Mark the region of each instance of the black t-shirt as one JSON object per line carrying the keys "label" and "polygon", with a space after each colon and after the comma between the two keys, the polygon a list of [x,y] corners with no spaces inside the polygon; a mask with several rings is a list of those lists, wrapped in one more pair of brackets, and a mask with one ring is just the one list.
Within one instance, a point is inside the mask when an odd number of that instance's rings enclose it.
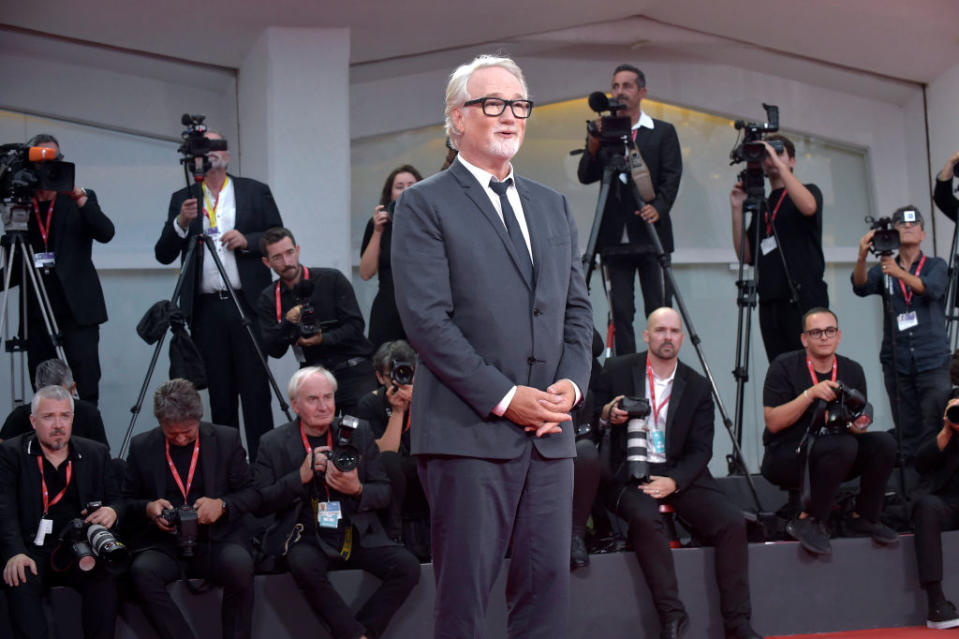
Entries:
{"label": "black t-shirt", "polygon": [[[185,489],[189,479],[189,471],[194,449],[194,441],[184,446],[170,445],[170,456],[179,475]],[[192,506],[197,499],[204,496],[204,484],[202,476],[202,460],[198,455],[197,464],[185,503]],[[164,496],[176,509],[184,504],[184,496],[168,467]]]}
{"label": "black t-shirt", "polygon": [[[367,394],[360,399],[355,410],[357,418],[367,420],[375,439],[383,437],[393,411],[386,394],[386,388],[382,386],[376,390]],[[404,429],[402,433],[398,453],[407,457],[410,453],[410,432],[408,428],[408,415],[404,415]]]}
{"label": "black t-shirt", "polygon": [[[784,255],[791,279],[797,285],[801,308],[824,304],[825,284],[823,280],[825,263],[822,247],[822,214],[823,198],[820,189],[814,184],[805,184],[816,200],[816,214],[805,217],[798,209],[783,188],[773,190],[768,196],[765,212],[753,216],[747,229],[747,241],[751,243],[755,235],[755,224],[761,220],[760,239],[772,236],[766,223],[766,214],[775,228],[780,246],[764,255],[760,247],[754,246],[752,252],[754,265],[758,255],[758,275],[757,290],[761,301],[784,300],[790,297],[789,284],[783,262]],[[776,210],[775,221],[772,215]]]}
{"label": "black t-shirt", "polygon": [[[50,306],[56,318],[60,319],[72,317],[65,293],[59,278],[54,269],[37,269],[43,280]],[[49,232],[45,243],[43,239],[35,212],[29,216],[27,236],[30,247],[34,253],[47,252],[54,252],[55,242],[53,217],[69,213],[63,210],[65,205],[61,204],[50,218]],[[28,305],[28,315],[33,319],[42,321],[42,316],[37,300],[37,296],[31,293]],[[38,202],[39,216],[46,227],[51,201]],[[56,201],[60,202],[61,198],[70,198],[65,195],[59,195]],[[55,261],[60,256],[54,255]],[[31,283],[30,288],[34,289]]]}
{"label": "black t-shirt", "polygon": [[[380,237],[380,250],[378,262],[378,267],[379,287],[381,291],[385,289],[393,290],[393,282],[391,264],[391,248],[392,222],[385,224]],[[367,224],[361,244],[361,256],[371,241],[375,226],[371,217]]]}
{"label": "black t-shirt", "polygon": [[[776,407],[789,402],[813,385],[807,364],[806,350],[799,350],[780,355],[770,365],[765,380],[763,391],[763,407]],[[817,404],[817,400],[806,410],[794,424],[776,433],[763,429],[763,443],[767,446],[778,446],[787,445],[794,448],[798,446],[807,429]],[[863,369],[858,363],[844,356],[837,355],[837,380],[847,386],[859,390],[866,398],[866,381]],[[832,379],[832,368],[824,372],[816,371],[817,382]]]}
{"label": "black t-shirt", "polygon": [[[46,518],[52,520],[52,532],[46,535],[43,546],[44,550],[51,551],[59,544],[59,537],[65,525],[75,518],[81,517],[80,513],[83,506],[80,502],[79,492],[77,487],[76,464],[73,465],[71,481],[67,486],[67,471],[72,455],[55,469],[45,456],[40,455],[43,465],[43,479],[46,484],[49,502],[53,501],[63,488],[67,487],[65,494],[57,503],[50,506]],[[43,492],[40,483],[36,487],[38,493]]]}

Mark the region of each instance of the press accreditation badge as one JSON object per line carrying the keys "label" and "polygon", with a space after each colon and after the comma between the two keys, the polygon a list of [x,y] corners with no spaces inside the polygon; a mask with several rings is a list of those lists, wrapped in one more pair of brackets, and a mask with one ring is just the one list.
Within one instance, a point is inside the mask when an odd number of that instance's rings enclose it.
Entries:
{"label": "press accreditation badge", "polygon": [[35,546],[43,546],[45,542],[45,538],[47,535],[52,533],[53,523],[51,519],[41,518],[35,537],[34,542]]}
{"label": "press accreditation badge", "polygon": [[777,248],[777,245],[775,236],[770,236],[760,241],[760,247],[763,256],[767,255],[771,252]]}
{"label": "press accreditation badge", "polygon": [[665,433],[661,430],[651,430],[648,434],[647,446],[652,456],[659,457],[665,457]]}
{"label": "press accreditation badge", "polygon": [[53,252],[38,252],[34,254],[34,263],[36,268],[41,269],[51,269],[55,264],[55,257]]}
{"label": "press accreditation badge", "polygon": [[326,528],[337,529],[339,521],[342,517],[340,502],[337,501],[319,502],[317,513],[318,523],[321,528]]}
{"label": "press accreditation badge", "polygon": [[917,315],[916,311],[909,311],[911,312],[902,313],[897,316],[898,330],[903,331],[909,329],[918,325]]}
{"label": "press accreditation badge", "polygon": [[215,238],[219,236],[220,232],[218,228],[214,226],[213,227],[209,227],[206,232],[207,235],[213,238]]}

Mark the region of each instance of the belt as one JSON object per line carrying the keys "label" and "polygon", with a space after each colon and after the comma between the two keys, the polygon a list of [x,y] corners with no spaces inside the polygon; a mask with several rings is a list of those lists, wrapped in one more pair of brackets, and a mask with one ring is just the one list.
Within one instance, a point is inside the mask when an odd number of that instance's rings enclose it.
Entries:
{"label": "belt", "polygon": [[336,365],[330,368],[329,371],[333,373],[357,366],[369,360],[365,359],[367,358],[356,357]]}
{"label": "belt", "polygon": [[[220,289],[210,293],[204,293],[199,297],[210,300],[230,300],[232,299],[228,290],[224,289]],[[241,289],[235,289],[236,293],[239,295]]]}

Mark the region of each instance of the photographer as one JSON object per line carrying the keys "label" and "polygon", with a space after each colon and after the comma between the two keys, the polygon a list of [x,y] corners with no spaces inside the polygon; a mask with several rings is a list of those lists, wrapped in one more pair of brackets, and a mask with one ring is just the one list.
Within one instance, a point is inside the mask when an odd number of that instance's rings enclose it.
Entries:
{"label": "photographer", "polygon": [[[618,174],[612,179],[597,243],[610,283],[610,300],[615,330],[616,353],[621,355],[636,352],[636,344],[633,323],[635,312],[635,278],[638,271],[642,291],[646,316],[658,307],[670,304],[671,300],[646,222],[653,222],[667,255],[673,251],[673,239],[670,212],[678,191],[682,170],[682,157],[678,138],[674,126],[664,121],[653,119],[642,110],[642,102],[647,93],[645,75],[635,66],[624,64],[615,67],[610,94],[626,107],[620,115],[628,115],[632,123],[632,136],[648,169],[656,197],[640,209],[632,192]],[[607,161],[603,153],[622,153],[624,149],[601,149],[600,139],[590,132],[577,169],[580,183],[589,184],[600,180]]]}
{"label": "photographer", "polygon": [[184,577],[201,577],[224,588],[221,610],[222,636],[226,639],[250,639],[254,596],[253,568],[248,531],[243,516],[257,508],[259,499],[237,429],[200,422],[203,412],[200,396],[190,381],[175,378],[160,385],[154,395],[154,413],[160,426],[132,439],[122,488],[136,534],[130,541],[136,553],[129,575],[146,616],[161,639],[189,639],[196,636],[166,589],[168,584]]}
{"label": "photographer", "polygon": [[[746,230],[746,246],[741,246],[744,204],[747,197],[743,182],[737,182],[730,195],[733,245],[738,256],[749,264],[756,264],[760,328],[769,363],[781,354],[801,348],[802,316],[812,307],[828,307],[827,286],[823,279],[825,263],[822,247],[822,191],[814,184],[803,184],[792,174],[796,163],[795,145],[783,135],[770,135],[765,140],[766,154],[761,166],[769,179],[771,191],[763,206],[762,221],[754,214]],[[755,224],[761,224],[759,246],[752,246],[756,234]],[[781,145],[779,153],[770,143]]]}
{"label": "photographer", "polygon": [[934,201],[937,207],[952,221],[956,222],[959,211],[959,201],[954,194],[952,187],[954,177],[959,177],[959,151],[948,158],[943,168],[937,175],[934,190]]}
{"label": "photographer", "polygon": [[340,383],[336,398],[338,408],[346,415],[352,410],[362,396],[376,388],[376,379],[369,358],[373,348],[364,335],[364,322],[351,284],[337,269],[306,267],[299,263],[299,247],[290,231],[284,228],[267,229],[260,240],[263,262],[276,272],[279,279],[262,290],[257,303],[257,317],[265,349],[273,357],[282,357],[291,345],[300,367],[322,365],[336,375]]}
{"label": "photographer", "polygon": [[860,241],[858,257],[852,276],[853,290],[857,296],[882,295],[885,285],[891,298],[891,310],[887,308],[883,314],[884,326],[880,358],[883,369],[885,387],[889,398],[894,421],[901,434],[903,458],[910,464],[920,445],[935,432],[951,387],[949,372],[950,356],[945,325],[945,303],[948,278],[948,265],[943,259],[923,254],[920,247],[925,235],[922,215],[913,205],[896,209],[892,217],[892,223],[899,236],[899,254],[894,258],[890,253],[880,256],[880,263],[866,271],[866,258],[872,246],[876,230],[870,230]]}
{"label": "photographer", "polygon": [[943,554],[941,532],[959,528],[959,416],[959,399],[951,399],[942,418],[943,426],[935,437],[928,438],[919,449],[916,461],[917,469],[924,476],[920,492],[914,495],[915,501],[913,516],[915,527],[915,546],[920,584],[927,594],[928,607],[927,626],[936,629],[945,629],[959,626],[959,615],[953,603],[946,599],[942,589],[943,569]]}
{"label": "photographer", "polygon": [[48,631],[43,596],[52,585],[67,585],[79,592],[82,600],[82,635],[87,639],[113,639],[117,612],[117,592],[114,579],[99,559],[92,570],[84,571],[72,551],[72,543],[60,541],[65,527],[76,518],[82,518],[85,525],[98,524],[108,529],[117,521],[119,492],[113,482],[108,451],[102,444],[72,436],[73,398],[61,386],[47,386],[37,390],[31,402],[31,421],[34,431],[14,437],[0,444],[0,560],[4,565],[3,576],[15,638],[20,639],[48,639]]}
{"label": "photographer", "polygon": [[361,398],[355,413],[358,418],[367,420],[374,435],[383,465],[390,480],[392,496],[386,519],[386,530],[391,539],[404,541],[407,547],[421,560],[428,561],[429,554],[424,525],[423,534],[413,539],[404,539],[404,514],[418,523],[428,520],[429,507],[417,473],[417,461],[410,453],[409,408],[413,390],[413,376],[416,354],[406,341],[399,340],[382,344],[373,356],[373,364],[380,387]]}
{"label": "photographer", "polygon": [[[660,504],[669,504],[700,540],[715,547],[715,566],[726,638],[754,639],[760,636],[750,626],[751,610],[748,580],[746,525],[742,512],[724,494],[707,468],[713,446],[714,407],[707,380],[677,359],[684,337],[681,318],[672,308],[659,308],[650,315],[643,336],[649,351],[608,359],[595,389],[596,404],[604,406],[599,415],[600,425],[610,427],[604,438],[602,455],[611,484],[606,495],[609,508],[628,522],[630,538],[662,624],[661,638],[674,639],[682,636],[689,620],[678,594],[678,586],[665,525],[659,513]],[[647,399],[645,423],[646,460],[644,469],[626,458],[635,454],[630,413],[621,407],[626,395]]]}
{"label": "photographer", "polygon": [[[275,513],[276,520],[266,533],[264,549],[267,554],[284,557],[291,574],[313,611],[327,624],[334,639],[379,638],[393,616],[418,582],[420,570],[417,560],[407,550],[391,541],[383,530],[377,511],[389,506],[390,486],[372,435],[364,423],[334,420],[336,379],[322,367],[306,367],[295,372],[288,385],[288,397],[298,418],[265,435],[261,451],[255,465],[256,482],[262,496],[263,511]],[[382,583],[355,615],[327,578],[328,570],[339,567],[360,568],[378,577]],[[330,452],[347,451],[358,463],[349,469],[330,460]]]}
{"label": "photographer", "polygon": [[[113,223],[100,209],[96,195],[92,189],[75,187],[69,193],[36,189],[33,199],[33,214],[29,218],[27,238],[49,299],[50,307],[60,330],[64,354],[74,373],[80,398],[97,405],[101,372],[98,351],[100,332],[99,326],[108,320],[102,288],[92,257],[92,242],[108,243],[116,233]],[[28,364],[30,378],[34,379],[39,362],[58,356],[50,340],[36,296],[30,293],[26,311]],[[59,156],[60,148],[56,138],[48,134],[38,134],[27,145],[53,149]],[[18,262],[14,267],[13,281],[19,281],[20,266]]]}
{"label": "photographer", "polygon": [[[198,235],[210,236],[229,280],[246,315],[251,318],[260,291],[269,284],[270,276],[261,259],[259,239],[264,230],[283,224],[269,186],[255,180],[228,175],[229,152],[211,150],[205,157],[211,162],[202,182],[202,206],[196,197],[197,187],[180,189],[171,196],[167,219],[155,246],[155,258],[164,265],[185,257],[191,238]],[[203,358],[209,383],[208,388],[212,423],[239,428],[238,399],[242,403],[246,441],[251,459],[255,458],[259,437],[273,427],[270,391],[266,372],[216,265],[205,246],[197,245],[197,253],[184,274],[179,303],[181,310],[190,320],[192,336]],[[224,140],[218,133],[206,132],[203,136],[207,141]]]}
{"label": "photographer", "polygon": [[[786,531],[813,554],[829,554],[831,550],[826,520],[835,502],[841,482],[860,476],[860,490],[855,511],[844,523],[847,529],[857,534],[868,535],[881,544],[897,543],[897,533],[880,522],[885,487],[894,465],[895,442],[887,432],[865,432],[871,421],[871,407],[866,402],[866,382],[862,367],[851,359],[835,354],[842,336],[836,315],[826,308],[813,308],[804,315],[801,339],[804,349],[781,355],[769,366],[763,391],[765,429],[763,436],[765,451],[761,471],[768,480],[786,490],[797,491],[805,484],[803,473],[808,472],[808,499],[802,506],[802,512],[787,524]],[[862,414],[834,424],[825,419],[840,398],[840,381],[843,387],[859,392],[864,406]]]}
{"label": "photographer", "polygon": [[368,280],[379,273],[379,287],[370,311],[369,338],[375,348],[379,348],[384,342],[395,340],[405,340],[406,336],[396,306],[392,275],[391,256],[392,224],[392,210],[399,195],[406,189],[422,179],[421,175],[412,165],[402,165],[391,172],[384,184],[379,204],[375,209],[372,218],[368,221],[361,244],[361,260],[359,270],[362,280]]}

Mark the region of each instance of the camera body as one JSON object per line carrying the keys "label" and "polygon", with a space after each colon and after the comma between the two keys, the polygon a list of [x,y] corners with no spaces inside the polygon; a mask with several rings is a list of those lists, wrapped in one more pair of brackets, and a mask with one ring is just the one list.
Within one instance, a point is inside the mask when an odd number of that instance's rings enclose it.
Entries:
{"label": "camera body", "polygon": [[[102,560],[105,568],[112,574],[120,574],[126,570],[130,562],[130,553],[126,546],[114,536],[112,532],[100,524],[90,524],[79,518],[68,521],[59,534],[61,543],[68,544],[80,570],[86,572],[94,568],[98,559]],[[84,507],[88,514],[100,508],[102,503],[98,501],[89,503]]]}
{"label": "camera body", "polygon": [[618,408],[627,412],[629,419],[645,419],[651,412],[651,406],[648,398],[627,396],[619,402]]}
{"label": "camera body", "polygon": [[[779,106],[763,103],[763,107],[768,120],[764,123],[749,122],[742,120],[735,121],[735,128],[744,132],[742,143],[734,148],[730,153],[731,164],[745,162],[758,165],[765,157],[768,151],[763,143],[767,134],[779,131]],[[780,154],[784,148],[781,142],[775,140],[768,143]]]}
{"label": "camera body", "polygon": [[228,147],[226,140],[218,139],[209,139],[204,136],[208,130],[204,122],[206,116],[201,114],[193,115],[186,113],[181,116],[181,124],[187,128],[181,133],[182,142],[177,151],[182,155],[181,163],[186,164],[195,177],[201,178],[211,169],[211,163],[207,154],[216,151],[226,151]]}
{"label": "camera body", "polygon": [[75,164],[58,160],[31,161],[30,147],[20,143],[0,145],[0,217],[5,231],[26,231],[28,227],[29,217],[32,212],[32,198],[37,189],[61,192],[69,192],[74,190]]}
{"label": "camera body", "polygon": [[[619,115],[619,111],[624,109],[625,105],[612,98],[608,98],[604,92],[599,91],[589,94],[588,102],[591,109],[600,115],[601,126],[597,126],[595,122],[591,121],[587,122],[587,134],[599,138],[601,145],[621,147],[624,139],[631,137],[632,125],[630,117],[623,115]],[[608,111],[610,115],[602,115]]]}
{"label": "camera body", "polygon": [[299,335],[303,337],[311,337],[319,332],[320,328],[318,324],[314,307],[312,304],[312,298],[314,287],[313,282],[304,277],[295,285],[293,293],[296,300],[296,304],[300,306],[300,319],[298,325]]}
{"label": "camera body", "polygon": [[871,225],[870,229],[876,231],[873,235],[870,250],[875,256],[889,256],[899,249],[901,241],[898,230],[894,228],[893,222],[890,217],[883,217],[876,219],[869,216],[864,220]]}
{"label": "camera body", "polygon": [[413,383],[415,368],[413,362],[403,359],[393,359],[391,362],[390,375],[390,379],[394,385],[399,386],[408,385]]}
{"label": "camera body", "polygon": [[863,395],[857,389],[847,386],[840,381],[836,390],[837,398],[826,405],[824,429],[830,433],[836,433],[843,432],[848,429],[858,429],[854,424],[862,415],[869,415],[871,423],[871,408]]}
{"label": "camera body", "polygon": [[183,557],[194,557],[199,530],[197,510],[185,504],[180,507],[162,510],[161,517],[170,525],[174,527],[177,539],[177,546]]}
{"label": "camera body", "polygon": [[326,452],[328,459],[340,472],[349,472],[358,466],[361,456],[360,452],[352,443],[354,433],[359,426],[360,422],[356,417],[345,415],[340,417],[337,432],[337,438],[332,450]]}

